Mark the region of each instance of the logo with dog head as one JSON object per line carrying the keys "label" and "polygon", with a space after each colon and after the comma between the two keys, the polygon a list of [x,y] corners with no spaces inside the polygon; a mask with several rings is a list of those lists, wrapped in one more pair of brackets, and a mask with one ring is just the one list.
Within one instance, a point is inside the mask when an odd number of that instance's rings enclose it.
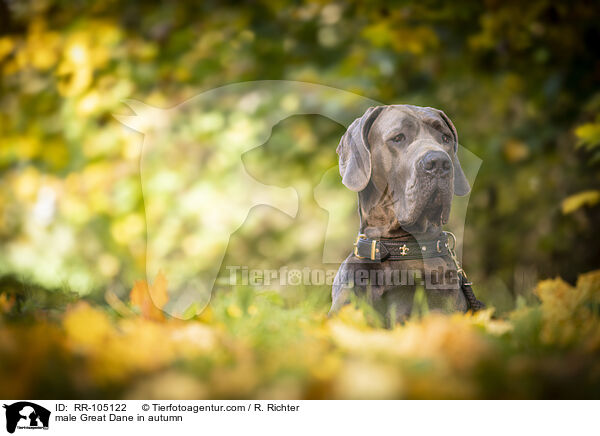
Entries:
{"label": "logo with dog head", "polygon": [[[355,191],[343,187],[334,151],[342,133],[339,129],[359,132],[354,121],[372,107],[385,107],[381,103],[350,92],[317,84],[289,81],[258,81],[232,84],[204,92],[174,107],[163,109],[132,100],[125,100],[133,115],[113,115],[124,125],[143,134],[143,144],[139,151],[139,169],[146,230],[145,270],[148,282],[163,272],[168,279],[169,299],[162,309],[174,317],[185,319],[198,315],[208,305],[214,288],[223,285],[220,274],[226,265],[247,265],[248,259],[258,259],[258,269],[274,270],[289,265],[290,259],[300,258],[300,253],[318,253],[310,262],[315,265],[338,264],[344,261],[359,226]],[[433,111],[428,118],[434,117],[456,146],[455,152],[460,152],[461,182],[472,184],[482,160],[458,144],[458,138],[443,114]],[[432,197],[444,213],[444,221],[461,237],[466,215],[467,198],[457,199],[450,217],[450,184],[439,191],[447,194]],[[371,175],[371,152],[365,145],[360,148],[363,155],[342,162],[343,171],[356,168],[348,173],[358,175],[366,168]],[[429,197],[422,197],[417,209],[407,220],[425,216],[422,209],[428,204]],[[303,279],[292,273],[290,285],[299,286]],[[247,239],[238,245],[244,230],[248,230]],[[323,138],[333,139],[326,147]],[[429,193],[438,192],[433,183]],[[277,244],[285,239],[284,250]],[[380,162],[392,162],[383,156]],[[448,167],[443,170],[448,174],[453,171]]]}
{"label": "logo with dog head", "polygon": [[48,430],[49,422],[51,412],[43,407],[31,402],[22,401],[7,405],[2,405],[6,410],[6,429],[10,434],[14,433],[16,429],[41,429]]}

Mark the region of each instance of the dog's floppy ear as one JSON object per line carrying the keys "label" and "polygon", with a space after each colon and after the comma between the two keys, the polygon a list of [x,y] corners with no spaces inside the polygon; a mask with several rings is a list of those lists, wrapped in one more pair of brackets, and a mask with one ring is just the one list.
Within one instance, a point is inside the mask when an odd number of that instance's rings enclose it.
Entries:
{"label": "dog's floppy ear", "polygon": [[371,176],[371,156],[370,149],[367,138],[370,128],[377,117],[381,113],[385,106],[379,106],[375,107],[370,107],[363,116],[353,121],[342,137],[336,151],[339,156],[339,169],[343,184],[352,191],[359,192],[366,188]]}
{"label": "dog's floppy ear", "polygon": [[458,139],[457,131],[454,125],[450,119],[443,111],[436,109],[448,126],[452,132],[456,149],[452,155],[452,159],[454,172],[454,191],[455,195],[460,196],[467,195],[470,191],[470,186],[465,176],[461,166],[457,155]]}

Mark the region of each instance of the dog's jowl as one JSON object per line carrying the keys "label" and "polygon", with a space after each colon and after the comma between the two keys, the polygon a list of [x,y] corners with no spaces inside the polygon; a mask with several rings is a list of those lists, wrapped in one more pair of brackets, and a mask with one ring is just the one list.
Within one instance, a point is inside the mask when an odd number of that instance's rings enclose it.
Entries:
{"label": "dog's jowl", "polygon": [[335,279],[332,291],[333,301],[331,311],[336,311],[351,300],[352,294],[365,298],[391,322],[401,321],[411,314],[416,290],[423,287],[429,310],[447,312],[477,309],[479,303],[474,297],[453,255],[454,238],[441,227],[448,221],[453,195],[465,196],[470,189],[457,157],[458,135],[450,119],[438,109],[403,105],[370,107],[363,116],[353,122],[343,136],[337,149],[342,182],[349,189],[358,193],[360,227],[353,251],[342,264]]}

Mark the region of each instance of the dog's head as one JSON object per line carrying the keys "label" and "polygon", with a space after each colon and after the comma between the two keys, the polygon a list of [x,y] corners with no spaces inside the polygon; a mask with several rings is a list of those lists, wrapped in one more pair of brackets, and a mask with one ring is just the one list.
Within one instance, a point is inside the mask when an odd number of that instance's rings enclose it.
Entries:
{"label": "dog's head", "polygon": [[394,223],[387,223],[411,232],[423,232],[431,225],[439,226],[448,220],[453,192],[457,195],[466,195],[470,189],[457,157],[458,138],[456,130],[450,119],[438,109],[404,105],[370,107],[363,116],[352,123],[342,138],[338,147],[340,173],[345,187],[360,193],[361,206],[368,214],[373,211],[373,221],[393,219]]}

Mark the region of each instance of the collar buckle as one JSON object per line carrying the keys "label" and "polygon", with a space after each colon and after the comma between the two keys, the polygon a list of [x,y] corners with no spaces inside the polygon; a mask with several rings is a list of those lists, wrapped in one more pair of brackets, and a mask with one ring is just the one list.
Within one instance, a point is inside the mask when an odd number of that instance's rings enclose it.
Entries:
{"label": "collar buckle", "polygon": [[376,255],[376,254],[379,250],[377,247],[377,240],[371,240],[371,246],[370,255],[369,257],[365,256],[361,256],[358,251],[358,246],[359,242],[361,239],[368,240],[367,236],[363,234],[359,234],[356,239],[353,245],[354,245],[354,254],[357,258],[362,259],[364,259],[377,260]]}

